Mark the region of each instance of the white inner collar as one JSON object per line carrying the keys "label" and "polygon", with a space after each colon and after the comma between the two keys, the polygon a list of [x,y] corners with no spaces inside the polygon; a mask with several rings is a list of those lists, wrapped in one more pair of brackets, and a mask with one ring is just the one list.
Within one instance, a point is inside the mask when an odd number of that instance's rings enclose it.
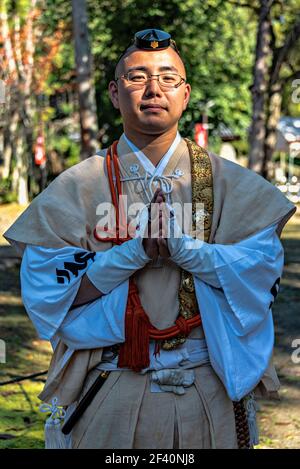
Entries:
{"label": "white inner collar", "polygon": [[180,142],[181,138],[178,130],[175,138],[169,149],[161,159],[156,167],[152,163],[149,159],[134,143],[129,140],[127,136],[123,132],[123,136],[126,142],[138,159],[146,171],[151,175],[161,176],[169,161],[172,155]]}

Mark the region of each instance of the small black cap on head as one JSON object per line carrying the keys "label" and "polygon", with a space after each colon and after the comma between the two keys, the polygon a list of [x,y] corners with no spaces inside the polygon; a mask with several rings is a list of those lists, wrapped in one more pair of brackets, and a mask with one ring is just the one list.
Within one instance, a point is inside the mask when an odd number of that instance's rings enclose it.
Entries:
{"label": "small black cap on head", "polygon": [[170,34],[158,29],[148,29],[141,31],[137,32],[134,37],[134,44],[137,48],[145,50],[159,50],[164,49],[170,46],[171,38]]}
{"label": "small black cap on head", "polygon": [[134,37],[120,55],[117,60],[115,69],[121,59],[131,47],[135,47],[139,49],[149,51],[162,50],[168,48],[169,46],[176,51],[180,57],[180,54],[175,42],[171,37],[170,33],[157,29],[148,29],[135,33]]}

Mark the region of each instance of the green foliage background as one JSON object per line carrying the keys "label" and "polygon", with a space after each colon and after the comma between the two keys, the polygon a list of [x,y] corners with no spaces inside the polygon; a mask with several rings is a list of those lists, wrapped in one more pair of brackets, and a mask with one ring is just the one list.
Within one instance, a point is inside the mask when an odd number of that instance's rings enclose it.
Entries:
{"label": "green foliage background", "polygon": [[[217,151],[220,143],[218,128],[222,122],[236,135],[240,136],[241,140],[235,143],[240,153],[246,154],[248,149],[247,138],[251,117],[251,98],[250,89],[253,79],[253,68],[258,18],[254,8],[258,6],[258,1],[254,0],[248,2],[253,8],[239,8],[229,1],[213,0],[202,1],[198,0],[171,0],[167,2],[163,0],[87,0],[91,46],[94,64],[94,77],[99,128],[105,130],[106,138],[105,145],[119,136],[122,131],[122,123],[118,113],[111,104],[107,91],[109,81],[113,78],[115,65],[120,54],[128,45],[135,32],[150,27],[154,27],[168,31],[176,41],[186,66],[188,79],[192,87],[192,94],[189,106],[180,123],[180,129],[184,136],[193,137],[194,124],[201,121],[205,103],[212,100],[214,105],[207,111],[210,125],[210,149]],[[59,20],[64,19],[66,27],[65,39],[55,60],[55,68],[49,79],[47,92],[50,94],[75,80],[74,67],[74,54],[72,40],[72,25],[71,4],[65,0],[44,0],[43,14],[41,19],[48,34],[53,33]],[[299,0],[287,0],[284,4],[284,8],[279,4],[273,8],[273,24],[276,35],[276,46],[282,45],[286,35],[296,17]],[[287,80],[284,92],[283,115],[297,115],[300,111],[300,105],[292,103],[290,98],[292,91],[291,83]],[[299,65],[299,55],[295,51],[291,59],[294,65]],[[288,76],[290,72],[286,67],[282,71]]]}
{"label": "green foliage background", "polygon": [[[116,61],[119,55],[127,46],[135,31],[153,27],[168,31],[176,41],[186,66],[188,79],[192,87],[192,94],[189,106],[181,121],[181,130],[186,135],[192,137],[194,123],[200,121],[204,103],[213,99],[214,105],[209,112],[209,119],[215,129],[221,121],[231,127],[234,132],[245,135],[250,120],[250,96],[248,88],[251,82],[251,66],[255,41],[255,21],[249,23],[249,14],[244,9],[238,9],[233,16],[231,5],[215,0],[204,2],[193,0],[182,2],[175,0],[167,2],[161,1],[139,0],[135,1],[129,0],[120,3],[115,0],[104,2],[105,15],[97,15],[97,2],[89,1],[90,25],[95,71],[95,77],[99,110],[98,116],[100,126],[107,121],[110,125],[109,130],[110,137],[114,138],[120,131],[120,122],[117,113],[113,111],[106,92],[108,81],[112,78]],[[239,28],[235,28],[238,22]]]}

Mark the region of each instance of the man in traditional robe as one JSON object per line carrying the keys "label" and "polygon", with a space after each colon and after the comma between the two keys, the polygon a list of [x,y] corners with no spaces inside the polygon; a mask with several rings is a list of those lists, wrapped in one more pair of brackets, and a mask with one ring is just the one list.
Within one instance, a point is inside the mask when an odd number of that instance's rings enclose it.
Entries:
{"label": "man in traditional robe", "polygon": [[[295,208],[278,190],[258,175],[199,147],[178,133],[178,122],[188,104],[191,88],[187,82],[185,67],[174,42],[167,33],[157,30],[147,30],[135,34],[134,44],[127,48],[116,66],[115,79],[108,84],[111,101],[122,115],[124,131],[117,144],[63,172],[38,196],[4,235],[22,254],[21,283],[24,305],[41,338],[52,342],[53,354],[46,385],[39,397],[47,403],[54,401],[67,409],[67,422],[99,377],[103,375],[103,384],[72,428],[68,441],[71,448],[243,448],[237,424],[239,403],[247,416],[251,439],[243,445],[250,446],[257,442],[251,405],[253,392],[275,393],[280,386],[271,360],[274,340],[274,332],[271,308],[278,289],[283,267],[283,251],[279,236]],[[118,203],[113,195],[117,185],[127,197],[128,208],[142,202],[147,208],[141,211],[136,228],[143,235],[108,240],[99,235],[106,203]],[[154,222],[148,208],[150,203],[160,207],[165,203],[170,220],[168,233],[162,232],[161,211],[159,218],[159,233],[153,237],[144,235]],[[176,203],[183,207],[192,206],[192,229],[175,236],[181,228],[178,214],[172,208]],[[203,217],[203,241],[195,237],[195,221]],[[126,225],[135,219],[135,211],[128,210]],[[203,210],[197,211],[196,203],[203,203]]]}

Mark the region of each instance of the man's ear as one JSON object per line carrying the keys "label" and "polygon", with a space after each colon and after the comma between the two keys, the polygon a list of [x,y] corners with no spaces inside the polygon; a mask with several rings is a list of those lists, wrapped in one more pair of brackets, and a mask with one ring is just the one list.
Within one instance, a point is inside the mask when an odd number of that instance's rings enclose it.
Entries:
{"label": "man's ear", "polygon": [[108,88],[110,98],[113,105],[116,109],[119,109],[119,105],[118,90],[118,86],[116,82],[117,81],[111,80],[113,81],[110,81]]}
{"label": "man's ear", "polygon": [[186,84],[185,87],[185,92],[184,101],[183,110],[185,111],[188,105],[191,93],[191,86],[190,84]]}

